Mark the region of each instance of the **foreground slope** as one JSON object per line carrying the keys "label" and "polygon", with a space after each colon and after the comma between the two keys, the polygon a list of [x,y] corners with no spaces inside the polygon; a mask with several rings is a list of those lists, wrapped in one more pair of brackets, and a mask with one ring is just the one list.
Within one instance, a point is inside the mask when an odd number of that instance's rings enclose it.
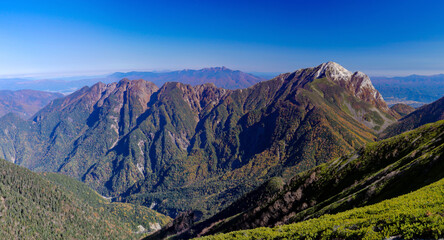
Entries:
{"label": "foreground slope", "polygon": [[422,188],[414,192],[375,204],[343,212],[333,215],[326,214],[320,217],[292,224],[274,227],[275,228],[259,228],[250,230],[246,230],[205,237],[201,239],[319,239],[386,239],[395,235],[397,239],[436,239],[444,237],[444,178],[437,182]]}
{"label": "foreground slope", "polygon": [[94,208],[71,193],[61,188],[35,173],[4,160],[0,160],[0,234],[3,239],[101,239],[105,238],[118,239],[133,239],[137,237],[132,231],[130,226],[122,221],[117,217]]}
{"label": "foreground slope", "polygon": [[179,212],[191,209],[198,209],[204,217],[208,217],[269,178],[275,176],[287,177],[354,150],[375,139],[377,133],[394,121],[381,95],[374,89],[369,78],[361,72],[352,73],[336,63],[330,62],[318,66],[280,75],[272,80],[259,83],[246,89],[230,90],[219,88],[212,84],[193,86],[175,82],[166,83],[160,88],[148,81],[124,79],[117,83],[105,84],[99,83],[91,87],[86,87],[62,99],[55,100],[35,115],[32,121],[21,121],[11,116],[4,117],[0,123],[0,155],[16,163],[34,170],[59,172],[83,181],[103,195],[113,197],[117,201],[139,203],[172,216]]}
{"label": "foreground slope", "polygon": [[[319,217],[325,214],[331,214],[358,207],[364,206],[407,193],[444,178],[444,121],[439,121],[389,139],[370,144],[355,153],[341,157],[298,175],[285,185],[276,180],[266,183],[262,187],[251,192],[208,220],[196,224],[189,229],[181,229],[181,233],[175,237],[180,239],[231,231],[261,227],[268,227],[302,221],[311,218]],[[170,229],[166,228],[150,237],[155,238],[165,232],[171,233]]]}

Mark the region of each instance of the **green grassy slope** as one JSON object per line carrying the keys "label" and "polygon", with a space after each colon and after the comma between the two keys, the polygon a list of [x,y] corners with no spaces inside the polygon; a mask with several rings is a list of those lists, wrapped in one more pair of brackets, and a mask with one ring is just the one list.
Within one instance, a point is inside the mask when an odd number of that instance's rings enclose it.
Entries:
{"label": "green grassy slope", "polygon": [[332,215],[327,214],[320,217],[292,224],[274,227],[275,228],[260,228],[204,237],[202,239],[214,240],[221,239],[322,239],[384,239],[393,236],[403,239],[423,238],[430,239],[436,239],[444,236],[444,179],[411,193],[375,204],[350,210]]}

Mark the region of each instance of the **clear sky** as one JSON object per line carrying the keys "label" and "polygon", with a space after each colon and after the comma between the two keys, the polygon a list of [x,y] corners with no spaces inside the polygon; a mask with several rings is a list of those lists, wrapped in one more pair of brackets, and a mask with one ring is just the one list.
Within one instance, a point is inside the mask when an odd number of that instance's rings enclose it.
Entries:
{"label": "clear sky", "polygon": [[351,70],[360,70],[372,75],[395,75],[444,73],[444,1],[389,1],[336,0],[332,1],[281,1],[277,0],[259,1],[226,0],[214,1],[209,0],[145,1],[93,1],[50,1],[0,1],[0,76],[41,75],[55,74],[70,75],[107,73],[115,71],[196,69],[214,66],[224,66],[249,72],[288,72],[304,67],[314,66],[327,61],[335,61]]}

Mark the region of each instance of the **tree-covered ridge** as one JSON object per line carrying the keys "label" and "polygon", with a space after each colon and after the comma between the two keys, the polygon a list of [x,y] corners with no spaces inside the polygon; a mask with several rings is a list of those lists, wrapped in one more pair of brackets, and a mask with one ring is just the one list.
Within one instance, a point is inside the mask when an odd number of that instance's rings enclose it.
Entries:
{"label": "tree-covered ridge", "polygon": [[444,121],[439,121],[386,140],[369,144],[356,152],[338,158],[307,171],[300,173],[283,186],[268,183],[244,196],[219,213],[204,221],[197,223],[188,230],[174,237],[179,239],[244,229],[248,229],[267,226],[268,227],[302,221],[311,218],[319,217],[325,214],[331,214],[375,203],[407,193],[439,180],[444,177],[444,163],[443,159],[444,147]]}
{"label": "tree-covered ridge", "polygon": [[113,215],[121,221],[129,225],[134,232],[138,232],[138,225],[142,226],[148,232],[154,231],[172,220],[172,219],[149,208],[144,206],[136,205],[129,203],[111,202],[111,199],[106,199],[90,188],[85,184],[65,175],[54,173],[46,173],[40,173],[45,178],[49,180],[53,183],[72,193],[77,199],[80,199],[94,208],[98,212],[103,215]]}
{"label": "tree-covered ridge", "polygon": [[0,160],[0,234],[3,239],[119,239],[133,239],[140,236],[133,233],[130,225],[125,223],[115,216],[110,214],[107,214],[89,205],[71,193],[50,182],[41,176],[26,169],[4,160]]}
{"label": "tree-covered ridge", "polygon": [[246,230],[204,237],[199,239],[239,239],[243,240],[250,239],[385,239],[395,236],[401,239],[436,239],[444,237],[444,178],[437,182],[422,188],[414,192],[391,199],[375,204],[342,212],[334,215],[326,214],[320,217],[292,224],[279,226],[272,228],[263,227],[250,230]]}
{"label": "tree-covered ridge", "polygon": [[406,104],[402,103],[397,103],[390,107],[390,109],[399,115],[399,118],[401,118],[409,114],[414,111],[416,109]]}
{"label": "tree-covered ridge", "polygon": [[292,73],[287,73],[245,89],[229,90],[218,88],[213,84],[193,86],[174,82],[166,83],[160,88],[149,82],[142,80],[129,81],[125,79],[117,83],[107,84],[99,83],[91,87],[86,87],[64,98],[54,101],[34,116],[33,121],[20,121],[10,116],[0,120],[0,156],[33,170],[59,172],[81,180],[103,195],[115,197],[119,201],[138,203],[147,206],[154,205],[154,209],[174,217],[180,211],[195,209],[201,211],[205,219],[271,177],[278,176],[289,177],[358,148],[376,138],[376,133],[394,120],[388,113],[386,105],[365,74],[349,72],[335,63],[327,63],[313,68],[301,69]]}

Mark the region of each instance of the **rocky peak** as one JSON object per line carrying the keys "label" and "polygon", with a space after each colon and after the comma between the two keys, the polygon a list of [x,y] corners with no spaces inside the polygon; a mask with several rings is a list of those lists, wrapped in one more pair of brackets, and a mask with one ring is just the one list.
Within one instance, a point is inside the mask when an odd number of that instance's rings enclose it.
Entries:
{"label": "rocky peak", "polygon": [[204,71],[213,72],[226,71],[231,71],[229,72],[234,71],[224,66],[221,67],[215,67],[205,68],[201,70]]}
{"label": "rocky peak", "polygon": [[374,87],[369,77],[365,74],[361,72],[355,72],[352,77],[351,80],[351,87],[353,87],[349,90],[354,90],[355,96],[365,101],[370,102],[380,108],[386,111],[390,111],[382,96]]}
{"label": "rocky peak", "polygon": [[333,62],[328,62],[322,64],[315,68],[312,76],[312,80],[325,77],[330,80],[345,88],[358,98],[370,103],[381,109],[385,111],[390,111],[382,96],[374,87],[369,77],[365,74],[359,71],[353,73],[349,71],[337,63]]}
{"label": "rocky peak", "polygon": [[342,80],[346,81],[350,79],[352,73],[340,65],[334,62],[328,62],[322,64],[315,68],[314,79],[319,78],[327,77],[335,81],[339,81]]}
{"label": "rocky peak", "polygon": [[300,69],[294,72],[282,74],[273,79],[283,82],[295,81],[297,87],[301,87],[308,83],[320,78],[326,78],[331,81],[348,90],[353,95],[360,99],[370,103],[375,106],[387,112],[390,111],[382,96],[374,87],[369,77],[365,74],[359,71],[353,73],[335,62],[327,62],[313,68]]}

